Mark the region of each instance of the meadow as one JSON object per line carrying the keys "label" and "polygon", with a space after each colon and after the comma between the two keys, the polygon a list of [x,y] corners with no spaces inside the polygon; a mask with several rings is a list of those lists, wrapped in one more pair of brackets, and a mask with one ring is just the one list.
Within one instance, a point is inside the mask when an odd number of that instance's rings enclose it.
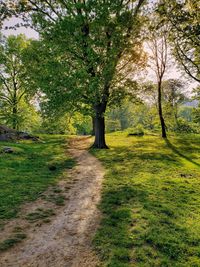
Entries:
{"label": "meadow", "polygon": [[[176,267],[200,266],[200,135],[192,135],[172,136],[165,140],[158,136],[148,135],[138,137],[128,136],[126,132],[107,134],[107,142],[110,148],[105,150],[90,149],[91,153],[97,157],[104,165],[106,172],[103,183],[102,198],[99,207],[102,214],[100,225],[93,241],[93,245],[102,262],[102,266],[115,267],[151,267],[161,266]],[[0,224],[3,228],[4,222],[17,217],[22,204],[33,201],[40,197],[48,187],[56,185],[59,180],[63,179],[63,175],[66,170],[71,168],[76,164],[67,153],[67,136],[51,135],[46,135],[41,137],[41,142],[24,141],[17,143],[0,143],[0,150],[7,146],[14,148],[13,154],[0,153]]]}
{"label": "meadow", "polygon": [[0,142],[0,152],[6,147],[11,147],[14,151],[14,153],[0,153],[0,224],[2,224],[5,219],[15,218],[18,214],[21,205],[27,202],[36,200],[50,185],[55,185],[59,180],[63,178],[62,174],[68,168],[72,168],[75,162],[66,154],[66,136],[52,135],[43,135],[40,142],[22,141],[18,143],[10,142]]}
{"label": "meadow", "polygon": [[182,266],[200,266],[200,137],[197,135],[190,135],[172,136],[168,139],[164,140],[157,136],[132,137],[128,137],[126,133],[115,133],[107,135],[107,142],[110,148],[109,150],[92,150],[92,153],[102,161],[106,169],[106,175],[104,181],[101,204],[100,209],[103,215],[100,227],[94,239],[94,245],[103,262],[103,266],[116,267],[128,267],[132,266],[145,267],[150,266],[154,267],[159,266],[177,267]]}

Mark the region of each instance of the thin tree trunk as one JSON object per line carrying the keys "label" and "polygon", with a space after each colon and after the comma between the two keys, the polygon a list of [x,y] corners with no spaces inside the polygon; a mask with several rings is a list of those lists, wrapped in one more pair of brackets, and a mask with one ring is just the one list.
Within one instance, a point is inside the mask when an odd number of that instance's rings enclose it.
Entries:
{"label": "thin tree trunk", "polygon": [[14,89],[13,100],[13,105],[12,109],[13,121],[12,119],[13,125],[13,129],[17,129],[17,112],[18,112],[17,108],[18,104],[17,97],[17,84],[15,80],[15,76],[14,75],[13,82]]}
{"label": "thin tree trunk", "polygon": [[176,103],[175,105],[175,113],[174,113],[176,125],[179,126],[178,117],[178,108]]}
{"label": "thin tree trunk", "polygon": [[165,126],[165,122],[163,117],[162,106],[162,97],[161,86],[161,82],[159,82],[158,85],[158,107],[160,122],[161,123],[162,135],[163,138],[167,138],[166,130]]}
{"label": "thin tree trunk", "polygon": [[12,110],[13,120],[12,121],[12,125],[13,129],[17,129],[17,108],[15,105]]}

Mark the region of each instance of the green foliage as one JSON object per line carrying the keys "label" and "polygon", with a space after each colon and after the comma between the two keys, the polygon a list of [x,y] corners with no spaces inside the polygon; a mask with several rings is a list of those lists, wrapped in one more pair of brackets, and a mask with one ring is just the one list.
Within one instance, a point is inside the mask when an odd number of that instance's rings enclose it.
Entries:
{"label": "green foliage", "polygon": [[183,135],[171,138],[165,141],[158,137],[153,136],[135,137],[127,137],[126,133],[115,133],[107,136],[107,138],[110,149],[105,151],[91,150],[103,163],[107,171],[104,182],[101,202],[100,207],[103,215],[100,226],[95,237],[94,242],[97,251],[100,255],[103,262],[103,266],[159,266],[199,266],[200,260],[199,252],[200,242],[200,214],[199,209],[200,205],[200,186],[199,182],[200,168],[200,142],[199,135]]}
{"label": "green foliage", "polygon": [[[107,106],[120,101],[124,95],[124,87],[129,88],[134,86],[128,79],[124,79],[123,66],[127,66],[126,72],[134,73],[145,65],[145,56],[142,50],[140,30],[143,21],[139,14],[141,8],[145,1],[134,1],[133,6],[126,2],[118,0],[114,1],[104,1],[103,5],[100,1],[85,1],[81,2],[71,1],[65,5],[61,0],[59,3],[53,2],[49,5],[40,1],[34,1],[27,3],[33,25],[37,29],[41,35],[40,41],[33,41],[31,46],[27,50],[25,59],[29,66],[29,76],[34,88],[38,88],[44,92],[47,98],[47,104],[51,110],[60,110],[64,113],[74,109],[87,114],[92,115],[98,110],[103,116]],[[128,62],[133,64],[125,64]]]}
{"label": "green foliage", "polygon": [[114,119],[108,118],[110,119],[106,118],[106,132],[108,133],[113,132],[120,131],[122,127],[121,128],[120,121],[118,119],[112,118]]}
{"label": "green foliage", "polygon": [[[34,105],[30,103],[30,99],[28,99],[29,80],[26,74],[27,67],[23,61],[23,54],[25,50],[29,44],[29,42],[24,35],[19,35],[17,36],[10,36],[6,39],[2,38],[0,44],[0,108],[1,106],[0,116],[1,120],[15,129],[30,129],[35,127],[39,122],[39,117],[37,113],[34,108]],[[26,123],[27,127],[24,127]]]}
{"label": "green foliage", "polygon": [[91,134],[92,128],[91,130],[92,126],[92,118],[89,116],[85,116],[77,112],[75,113],[74,113],[72,117],[71,122],[73,126],[76,130],[75,132],[76,134],[87,135]]}
{"label": "green foliage", "polygon": [[40,132],[48,134],[74,134],[76,133],[76,129],[73,126],[71,122],[70,114],[66,113],[64,115],[60,117],[57,116],[53,117],[55,116],[44,115],[43,118],[42,124],[39,130]]}
{"label": "green foliage", "polygon": [[127,129],[128,128],[134,128],[138,126],[138,125],[142,125],[143,128],[150,130],[152,130],[156,128],[156,123],[158,123],[156,107],[152,107],[148,104],[144,102],[144,103],[133,102],[129,100],[125,100],[120,106],[121,107],[116,107],[108,110],[106,114],[106,128],[107,132],[119,131],[120,130],[122,131]]}
{"label": "green foliage", "polygon": [[135,136],[133,135],[138,136],[143,136],[145,132],[144,131],[143,125],[139,124],[135,127],[133,128],[129,128],[125,131],[128,133],[128,136],[133,136],[131,135]]}
{"label": "green foliage", "polygon": [[[157,108],[156,103],[153,96],[154,92],[146,92],[146,88],[143,93],[148,94],[148,98],[145,98],[144,103],[133,103],[132,101],[128,100],[122,103],[120,107],[113,108],[108,110],[106,116],[106,120],[107,124],[106,131],[108,132],[127,130],[125,131],[129,133],[136,134],[141,131],[137,127],[142,128],[141,135],[143,131],[148,132],[156,132],[160,131],[160,126]],[[182,83],[178,81],[174,80],[168,80],[163,82],[163,113],[166,119],[167,131],[172,132],[195,133],[199,133],[199,109],[197,108],[185,106],[184,104],[187,99],[185,96],[183,88],[179,87]],[[178,86],[176,89],[176,84],[178,82]],[[153,101],[149,102],[150,98]],[[173,86],[171,88],[171,81]]]}
{"label": "green foliage", "polygon": [[193,110],[192,114],[195,122],[199,124],[200,124],[200,108],[199,107],[194,109]]}
{"label": "green foliage", "polygon": [[40,128],[39,131],[43,133],[52,134],[91,134],[91,120],[92,120],[90,116],[85,116],[77,112],[70,113],[68,112],[61,116],[55,115],[52,116],[48,114],[44,114],[42,123]]}
{"label": "green foliage", "polygon": [[192,122],[189,122],[183,119],[184,118],[179,118],[178,121],[177,128],[176,126],[175,131],[176,131],[180,133],[200,133],[200,130],[199,125]]}
{"label": "green foliage", "polygon": [[0,124],[5,124],[11,127],[12,129],[13,125],[13,120],[15,120],[16,121],[18,130],[29,132],[38,132],[40,128],[42,121],[41,115],[38,109],[38,111],[37,111],[34,105],[22,98],[18,104],[18,110],[17,114],[13,114],[12,111],[12,107],[8,105],[3,105],[1,110],[0,113]]}
{"label": "green foliage", "polygon": [[183,106],[185,105],[181,106],[180,107],[178,111],[178,117],[180,117],[184,119],[189,122],[194,121],[195,123],[194,117],[195,115],[193,114],[195,109],[193,107]]}
{"label": "green foliage", "polygon": [[160,1],[158,11],[164,23],[168,23],[170,26],[170,37],[171,45],[174,50],[174,54],[177,61],[185,72],[196,81],[200,82],[200,69],[199,65],[200,59],[199,36],[199,25],[200,21],[199,14],[199,1],[197,0],[182,1],[174,0],[168,1]]}
{"label": "green foliage", "polygon": [[[15,152],[12,154],[0,154],[0,200],[1,204],[0,211],[0,220],[5,219],[12,218],[16,216],[22,203],[35,200],[46,190],[49,185],[54,185],[61,177],[66,168],[71,168],[75,162],[66,155],[66,136],[44,136],[42,138],[43,142],[33,142],[25,141],[18,144],[14,143],[8,143],[6,142],[0,143],[0,152],[4,146],[8,146],[13,148]],[[57,167],[55,171],[51,172],[48,167],[49,164],[53,164]]]}

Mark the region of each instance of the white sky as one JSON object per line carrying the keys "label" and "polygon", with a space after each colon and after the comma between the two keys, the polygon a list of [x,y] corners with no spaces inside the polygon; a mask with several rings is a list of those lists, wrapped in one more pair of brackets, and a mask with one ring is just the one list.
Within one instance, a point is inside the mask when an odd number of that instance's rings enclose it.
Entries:
{"label": "white sky", "polygon": [[34,30],[30,28],[20,27],[15,30],[13,29],[4,29],[6,27],[13,27],[14,25],[22,23],[22,20],[18,18],[12,18],[10,19],[5,21],[3,25],[3,30],[2,31],[3,35],[7,36],[12,35],[25,34],[28,38],[32,38],[37,39],[39,38],[39,34]]}

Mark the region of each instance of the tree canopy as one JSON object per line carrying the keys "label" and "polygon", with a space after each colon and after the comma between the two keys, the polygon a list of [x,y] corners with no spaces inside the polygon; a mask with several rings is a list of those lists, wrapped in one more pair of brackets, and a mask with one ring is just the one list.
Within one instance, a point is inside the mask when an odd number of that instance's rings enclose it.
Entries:
{"label": "tree canopy", "polygon": [[193,79],[198,82],[200,82],[200,48],[199,44],[200,40],[199,38],[200,32],[199,33],[200,17],[200,9],[198,0],[190,0],[180,1],[174,0],[168,1],[164,0],[160,2],[158,10],[160,14],[163,19],[164,23],[168,23],[170,26],[170,38],[171,44],[174,49],[174,54],[178,62],[182,67],[183,70]]}
{"label": "tree canopy", "polygon": [[116,99],[116,93],[120,98],[124,91],[119,89],[124,77],[123,69],[128,65],[134,66],[136,71],[136,64],[138,64],[137,69],[144,65],[140,31],[142,20],[138,13],[145,2],[144,0],[134,1],[89,1],[59,1],[59,4],[55,1],[50,2],[46,1],[28,1],[27,9],[30,10],[30,14],[34,27],[41,33],[41,38],[40,45],[35,44],[40,51],[35,59],[39,64],[38,72],[43,74],[37,77],[38,87],[40,87],[55,106],[60,106],[64,99],[69,100],[73,103],[75,101],[80,107],[88,110],[96,119],[96,137],[94,146],[99,147],[106,147],[104,136],[104,115],[107,105]]}
{"label": "tree canopy", "polygon": [[22,34],[17,36],[10,36],[6,39],[2,38],[0,44],[0,95],[1,113],[1,117],[7,117],[7,121],[11,122],[11,124],[14,129],[18,128],[21,116],[18,109],[21,103],[25,101],[25,96],[27,96],[29,84],[29,79],[26,73],[26,67],[23,61],[23,52],[28,47],[29,41]]}

